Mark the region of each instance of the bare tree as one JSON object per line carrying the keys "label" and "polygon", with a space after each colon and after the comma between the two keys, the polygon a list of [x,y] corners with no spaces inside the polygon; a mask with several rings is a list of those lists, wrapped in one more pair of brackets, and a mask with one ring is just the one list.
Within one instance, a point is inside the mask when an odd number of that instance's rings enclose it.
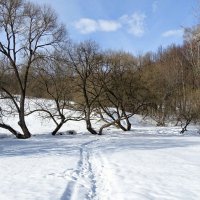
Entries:
{"label": "bare tree", "polygon": [[2,122],[0,124],[1,128],[4,128],[10,131],[18,138],[29,138],[31,135],[26,124],[25,119],[25,102],[28,88],[29,84],[29,73],[34,63],[38,59],[42,59],[43,55],[47,55],[54,49],[59,48],[61,44],[65,41],[65,35],[66,33],[65,28],[57,23],[57,18],[54,12],[48,7],[40,7],[32,3],[26,2],[22,0],[0,0],[0,30],[1,34],[0,49],[0,54],[4,55],[7,63],[7,67],[14,75],[15,79],[15,83],[19,89],[19,102],[17,102],[15,97],[9,89],[6,85],[1,85],[1,90],[7,96],[4,98],[9,98],[14,106],[19,118],[18,124],[22,130],[22,134],[20,134],[15,130],[9,130],[8,125]]}
{"label": "bare tree", "polygon": [[181,123],[182,130],[179,132],[183,134],[186,131],[188,126],[191,122],[195,122],[199,121],[200,117],[200,91],[198,90],[189,90],[191,91],[186,91],[188,92],[186,102],[187,102],[185,108],[186,106],[186,109],[181,111],[179,115]]}
{"label": "bare tree", "polygon": [[34,99],[34,104],[35,106],[33,110],[28,113],[29,114],[36,112],[38,112],[40,116],[44,119],[51,119],[57,127],[52,131],[52,135],[56,135],[56,134],[65,123],[69,121],[78,121],[82,120],[82,113],[78,111],[78,110],[73,101],[74,85],[74,81],[72,73],[65,58],[65,55],[61,52],[55,52],[50,59],[44,59],[39,61],[35,69],[36,73],[35,72],[35,77],[37,88],[43,95],[43,99]]}
{"label": "bare tree", "polygon": [[154,105],[151,110],[150,114],[152,118],[156,121],[158,126],[165,126],[167,120],[174,119],[178,116],[177,110],[180,97],[180,89],[183,82],[182,82],[185,72],[183,73],[184,66],[183,65],[183,61],[181,53],[181,48],[177,46],[173,45],[165,49],[160,48],[156,54],[155,52],[155,57],[153,61],[150,66],[145,68],[144,72],[146,80],[147,86],[151,92],[154,96],[153,103]]}
{"label": "bare tree", "polygon": [[[149,103],[147,98],[149,93],[147,89],[143,84],[137,63],[137,59],[130,54],[123,52],[110,52],[106,54],[105,64],[103,70],[102,76],[99,80],[103,89],[102,93],[98,99],[99,107],[99,113],[101,117],[106,124],[100,128],[99,134],[103,134],[102,133],[103,128],[114,125],[120,128],[124,131],[130,131],[131,127],[130,117],[139,112],[146,107]],[[122,122],[126,122],[123,124]]]}
{"label": "bare tree", "polygon": [[74,73],[74,77],[76,80],[76,95],[77,93],[76,101],[80,106],[84,114],[87,128],[89,132],[93,134],[97,134],[98,133],[92,126],[91,120],[93,113],[93,112],[96,107],[96,101],[99,96],[101,92],[101,88],[99,88],[98,93],[95,86],[94,78],[96,69],[102,64],[102,59],[101,54],[100,54],[98,45],[95,42],[91,41],[87,41],[85,42],[78,44],[80,45],[75,45],[70,49],[68,50],[69,64],[71,67]]}

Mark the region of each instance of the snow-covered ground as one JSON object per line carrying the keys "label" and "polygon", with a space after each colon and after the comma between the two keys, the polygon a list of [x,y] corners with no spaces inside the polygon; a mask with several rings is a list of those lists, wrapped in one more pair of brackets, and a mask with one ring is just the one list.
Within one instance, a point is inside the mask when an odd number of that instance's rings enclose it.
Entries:
{"label": "snow-covered ground", "polygon": [[[179,135],[180,127],[155,127],[148,121],[143,121],[140,116],[135,116],[132,121],[133,125],[132,131],[125,133],[114,128],[106,129],[103,136],[93,136],[86,131],[84,122],[72,122],[68,123],[63,127],[62,131],[69,130],[76,130],[78,134],[74,135],[65,134],[52,137],[49,132],[53,130],[53,125],[50,121],[42,122],[34,115],[28,117],[27,123],[33,134],[32,138],[25,140],[20,140],[16,139],[2,129],[0,129],[0,200],[129,200],[200,200],[200,138],[197,133],[197,127],[189,127],[190,131],[185,135]],[[10,123],[16,124],[15,118],[9,118]]]}

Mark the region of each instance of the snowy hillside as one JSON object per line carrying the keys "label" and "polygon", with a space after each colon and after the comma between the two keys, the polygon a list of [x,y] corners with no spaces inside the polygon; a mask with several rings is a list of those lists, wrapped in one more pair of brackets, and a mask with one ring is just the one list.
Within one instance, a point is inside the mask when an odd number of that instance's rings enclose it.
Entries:
{"label": "snowy hillside", "polygon": [[[197,133],[198,127],[190,127],[190,131],[185,135],[179,135],[180,127],[156,127],[149,121],[143,120],[141,116],[134,116],[132,120],[133,127],[131,131],[126,133],[111,127],[106,130],[104,135],[100,136],[93,136],[86,131],[84,122],[74,122],[66,123],[62,129],[63,135],[51,136],[50,133],[53,128],[53,124],[48,121],[42,121],[34,114],[27,118],[27,123],[30,129],[33,134],[32,138],[25,140],[18,140],[0,128],[0,199],[5,200],[115,200],[147,200],[151,199],[156,200],[196,200],[200,199],[200,138]],[[72,136],[66,132],[68,130],[74,130],[78,133]],[[18,120],[14,118],[9,120],[13,125]]]}

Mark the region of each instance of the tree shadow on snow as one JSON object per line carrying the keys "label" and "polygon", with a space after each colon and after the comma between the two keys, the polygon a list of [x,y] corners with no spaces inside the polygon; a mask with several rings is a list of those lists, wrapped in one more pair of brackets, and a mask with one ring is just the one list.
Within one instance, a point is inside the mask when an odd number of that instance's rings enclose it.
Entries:
{"label": "tree shadow on snow", "polygon": [[24,156],[35,155],[35,156],[43,154],[54,155],[73,155],[79,151],[78,142],[75,146],[71,140],[75,138],[72,136],[64,137],[60,136],[56,137],[50,136],[46,137],[41,135],[35,139],[34,136],[30,139],[24,140],[15,139],[11,138],[5,138],[1,140],[0,141],[0,157],[3,156]]}
{"label": "tree shadow on snow", "polygon": [[145,137],[147,138],[141,137],[130,137],[126,138],[119,138],[121,139],[113,138],[106,142],[99,143],[95,146],[98,152],[98,149],[102,149],[103,152],[119,152],[125,150],[157,150],[161,149],[178,148],[183,148],[187,147],[200,145],[200,139],[196,141],[192,141],[188,139],[181,137],[155,137],[157,138],[151,137]]}
{"label": "tree shadow on snow", "polygon": [[[35,156],[43,154],[50,155],[77,155],[79,152],[81,146],[84,142],[92,140],[92,137],[80,136],[55,136],[57,137],[49,136],[38,136],[34,138],[34,135],[33,138],[26,140],[22,140],[10,138],[7,138],[0,140],[0,156],[24,156],[35,155]],[[200,140],[193,141],[188,138],[180,137],[130,137],[132,136],[119,138],[115,137],[108,138],[103,136],[98,136],[98,141],[93,144],[91,148],[93,152],[98,151],[106,152],[108,153],[117,152],[125,150],[152,150],[174,148],[182,148],[191,146],[200,145]]]}

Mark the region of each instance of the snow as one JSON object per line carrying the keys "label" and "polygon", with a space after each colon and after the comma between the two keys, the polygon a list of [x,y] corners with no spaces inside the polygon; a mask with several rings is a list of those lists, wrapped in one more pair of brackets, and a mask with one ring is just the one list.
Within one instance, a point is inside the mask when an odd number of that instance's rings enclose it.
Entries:
{"label": "snow", "polygon": [[[27,118],[27,124],[33,134],[32,138],[25,140],[16,139],[11,135],[2,129],[0,129],[0,199],[4,200],[115,200],[161,200],[196,200],[200,199],[200,139],[197,126],[191,126],[186,135],[179,135],[180,127],[157,127],[149,120],[145,120],[140,116],[137,115],[132,118],[133,127],[131,131],[125,133],[113,127],[109,127],[102,136],[93,136],[86,131],[84,122],[70,122],[65,124],[61,131],[64,135],[51,136],[50,133],[54,128],[54,124],[49,121],[42,121],[34,114]],[[15,125],[18,120],[15,118],[11,118],[7,121]],[[73,130],[78,133],[73,135],[68,134],[67,130]]]}

